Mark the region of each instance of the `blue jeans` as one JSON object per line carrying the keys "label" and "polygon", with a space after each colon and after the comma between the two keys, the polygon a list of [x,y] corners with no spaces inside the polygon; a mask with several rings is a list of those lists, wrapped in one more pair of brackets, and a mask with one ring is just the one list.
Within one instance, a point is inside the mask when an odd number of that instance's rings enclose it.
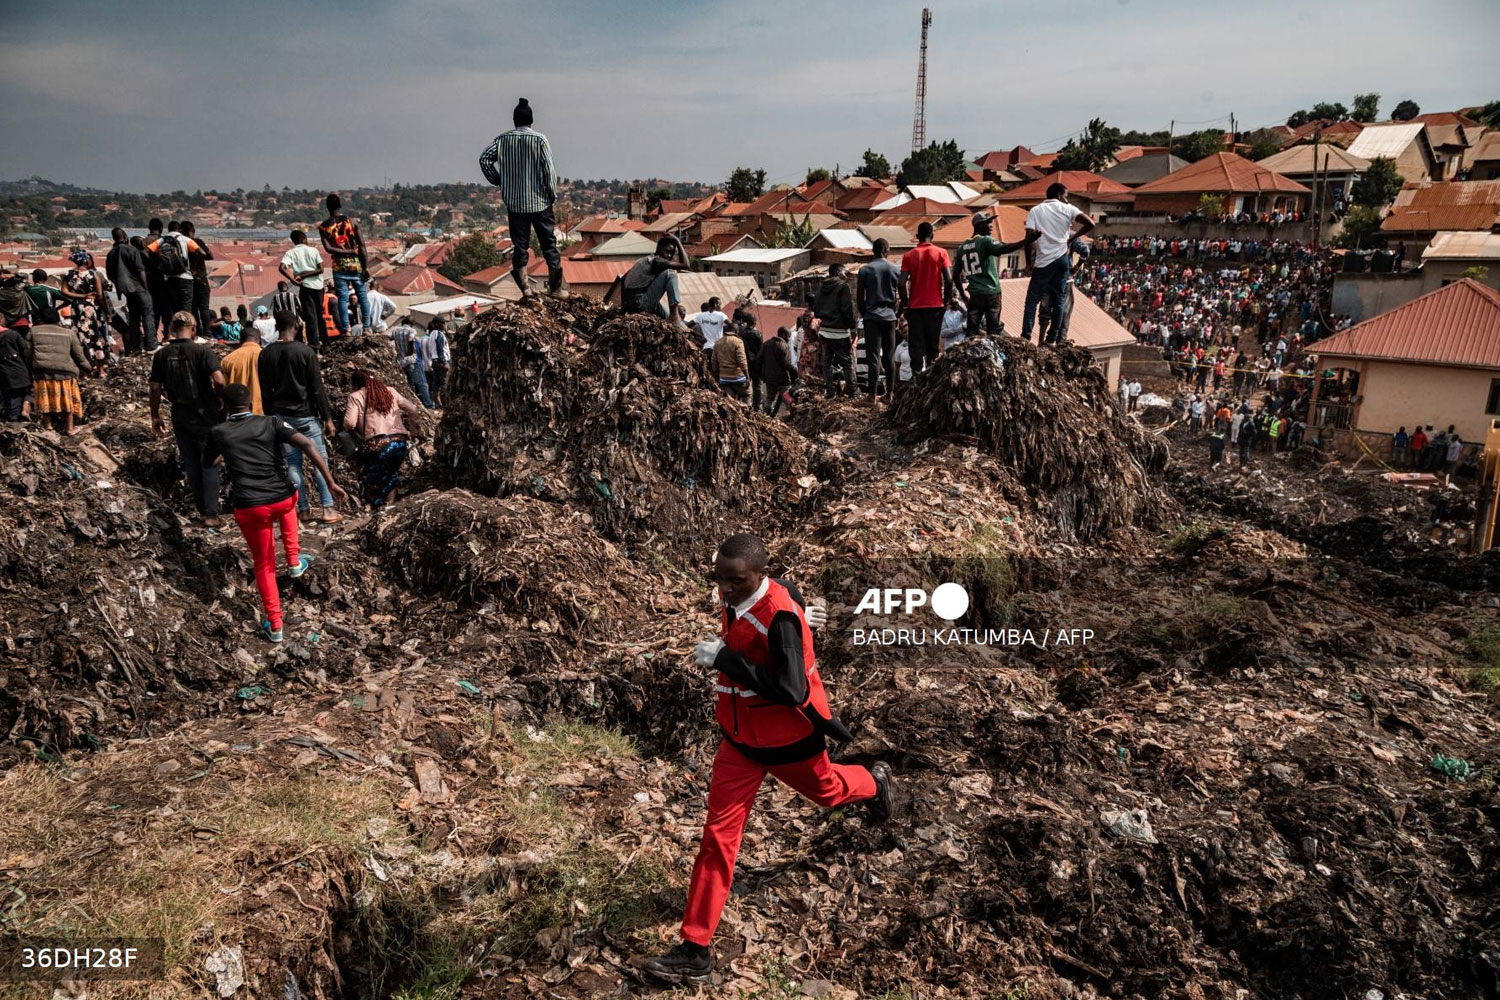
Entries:
{"label": "blue jeans", "polygon": [[[303,491],[304,475],[303,465],[305,457],[301,449],[294,445],[285,445],[284,450],[289,476],[297,493],[298,508],[300,513],[307,513],[309,506],[309,500]],[[296,431],[309,438],[326,461],[327,451],[322,428],[318,419],[314,417],[283,417],[282,419]],[[320,493],[320,501],[323,508],[332,508],[334,504],[331,491],[321,475],[314,469],[312,474]]]}
{"label": "blue jeans", "polygon": [[[643,291],[622,303],[626,313],[647,313],[663,318],[675,318],[675,310],[680,301],[675,271],[668,269],[657,274]],[[660,301],[663,295],[667,296],[669,311],[661,308]]]}
{"label": "blue jeans", "polygon": [[333,275],[338,302],[337,319],[341,332],[346,335],[350,334],[349,323],[349,298],[351,285],[357,291],[361,319],[365,333],[371,332],[370,319],[370,308],[365,281],[359,275],[338,273]]}
{"label": "blue jeans", "polygon": [[429,389],[426,374],[422,364],[419,360],[402,367],[411,388],[415,392],[425,408],[432,409],[434,405]]}
{"label": "blue jeans", "polygon": [[1069,257],[1065,255],[1052,263],[1034,270],[1029,282],[1025,298],[1021,336],[1022,340],[1030,340],[1038,307],[1044,297],[1050,301],[1053,320],[1047,342],[1060,342],[1066,335],[1068,319],[1068,279],[1070,275]]}

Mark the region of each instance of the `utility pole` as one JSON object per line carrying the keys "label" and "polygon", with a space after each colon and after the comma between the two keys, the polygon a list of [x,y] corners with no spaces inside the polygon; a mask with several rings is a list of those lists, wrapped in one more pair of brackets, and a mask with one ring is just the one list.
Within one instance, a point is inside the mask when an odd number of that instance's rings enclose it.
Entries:
{"label": "utility pole", "polygon": [[912,137],[912,153],[918,152],[926,146],[925,117],[925,104],[927,85],[927,55],[928,33],[932,18],[930,9],[924,8],[922,12],[919,64],[916,88],[915,110]]}
{"label": "utility pole", "polygon": [[1236,127],[1236,120],[1235,115],[1232,111],[1229,116],[1230,120],[1231,148],[1232,153],[1233,147],[1238,141],[1238,131]]}
{"label": "utility pole", "polygon": [[1168,163],[1170,166],[1170,157],[1172,154],[1172,144],[1175,131],[1175,120],[1171,120],[1169,124],[1169,137],[1167,145],[1167,150],[1169,158]]}
{"label": "utility pole", "polygon": [[1313,208],[1314,227],[1313,242],[1315,247],[1320,246],[1322,218],[1323,190],[1327,183],[1319,183],[1318,172],[1318,155],[1321,132],[1321,126],[1314,131],[1313,152],[1314,203]]}

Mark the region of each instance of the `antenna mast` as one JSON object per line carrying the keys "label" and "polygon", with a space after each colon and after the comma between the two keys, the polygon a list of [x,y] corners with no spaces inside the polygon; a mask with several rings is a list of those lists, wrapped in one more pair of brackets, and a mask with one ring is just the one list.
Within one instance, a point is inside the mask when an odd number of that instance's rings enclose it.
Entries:
{"label": "antenna mast", "polygon": [[928,32],[932,19],[930,9],[924,8],[922,12],[922,26],[919,65],[916,88],[915,109],[912,138],[912,152],[918,152],[926,146],[925,113],[925,105],[927,86],[927,48]]}

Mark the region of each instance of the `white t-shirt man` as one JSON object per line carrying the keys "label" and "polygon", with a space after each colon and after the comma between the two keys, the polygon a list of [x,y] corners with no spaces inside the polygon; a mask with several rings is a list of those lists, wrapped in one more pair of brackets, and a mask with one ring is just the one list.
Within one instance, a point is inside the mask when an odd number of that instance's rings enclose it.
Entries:
{"label": "white t-shirt man", "polygon": [[1071,204],[1058,199],[1049,199],[1029,210],[1024,228],[1040,233],[1040,237],[1037,241],[1034,262],[1034,268],[1044,267],[1064,257],[1067,253],[1073,222],[1083,213]]}
{"label": "white t-shirt man", "polygon": [[692,314],[686,318],[686,322],[691,325],[696,323],[704,339],[704,350],[711,350],[722,336],[724,327],[730,317],[721,311],[713,310]]}
{"label": "white t-shirt man", "polygon": [[281,262],[293,275],[301,275],[300,281],[303,288],[318,290],[323,289],[325,280],[322,272],[313,273],[323,262],[318,250],[306,243],[293,245],[282,257]]}
{"label": "white t-shirt man", "polygon": [[263,346],[268,346],[279,338],[274,319],[267,315],[258,315],[252,324]]}
{"label": "white t-shirt man", "polygon": [[909,346],[907,340],[901,340],[896,344],[892,353],[892,360],[899,382],[909,382],[913,376]]}
{"label": "white t-shirt man", "polygon": [[366,290],[371,314],[369,318],[371,329],[376,332],[384,332],[386,328],[386,319],[394,315],[397,311],[397,307],[392,299],[380,292],[371,288]]}

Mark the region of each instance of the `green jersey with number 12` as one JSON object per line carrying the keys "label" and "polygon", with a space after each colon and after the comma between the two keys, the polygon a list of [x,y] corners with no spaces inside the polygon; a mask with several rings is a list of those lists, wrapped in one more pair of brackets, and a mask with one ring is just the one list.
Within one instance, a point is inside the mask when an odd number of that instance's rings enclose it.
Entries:
{"label": "green jersey with number 12", "polygon": [[962,275],[966,281],[969,294],[998,295],[1000,290],[997,263],[1003,244],[996,238],[989,236],[976,236],[958,246],[956,257]]}

